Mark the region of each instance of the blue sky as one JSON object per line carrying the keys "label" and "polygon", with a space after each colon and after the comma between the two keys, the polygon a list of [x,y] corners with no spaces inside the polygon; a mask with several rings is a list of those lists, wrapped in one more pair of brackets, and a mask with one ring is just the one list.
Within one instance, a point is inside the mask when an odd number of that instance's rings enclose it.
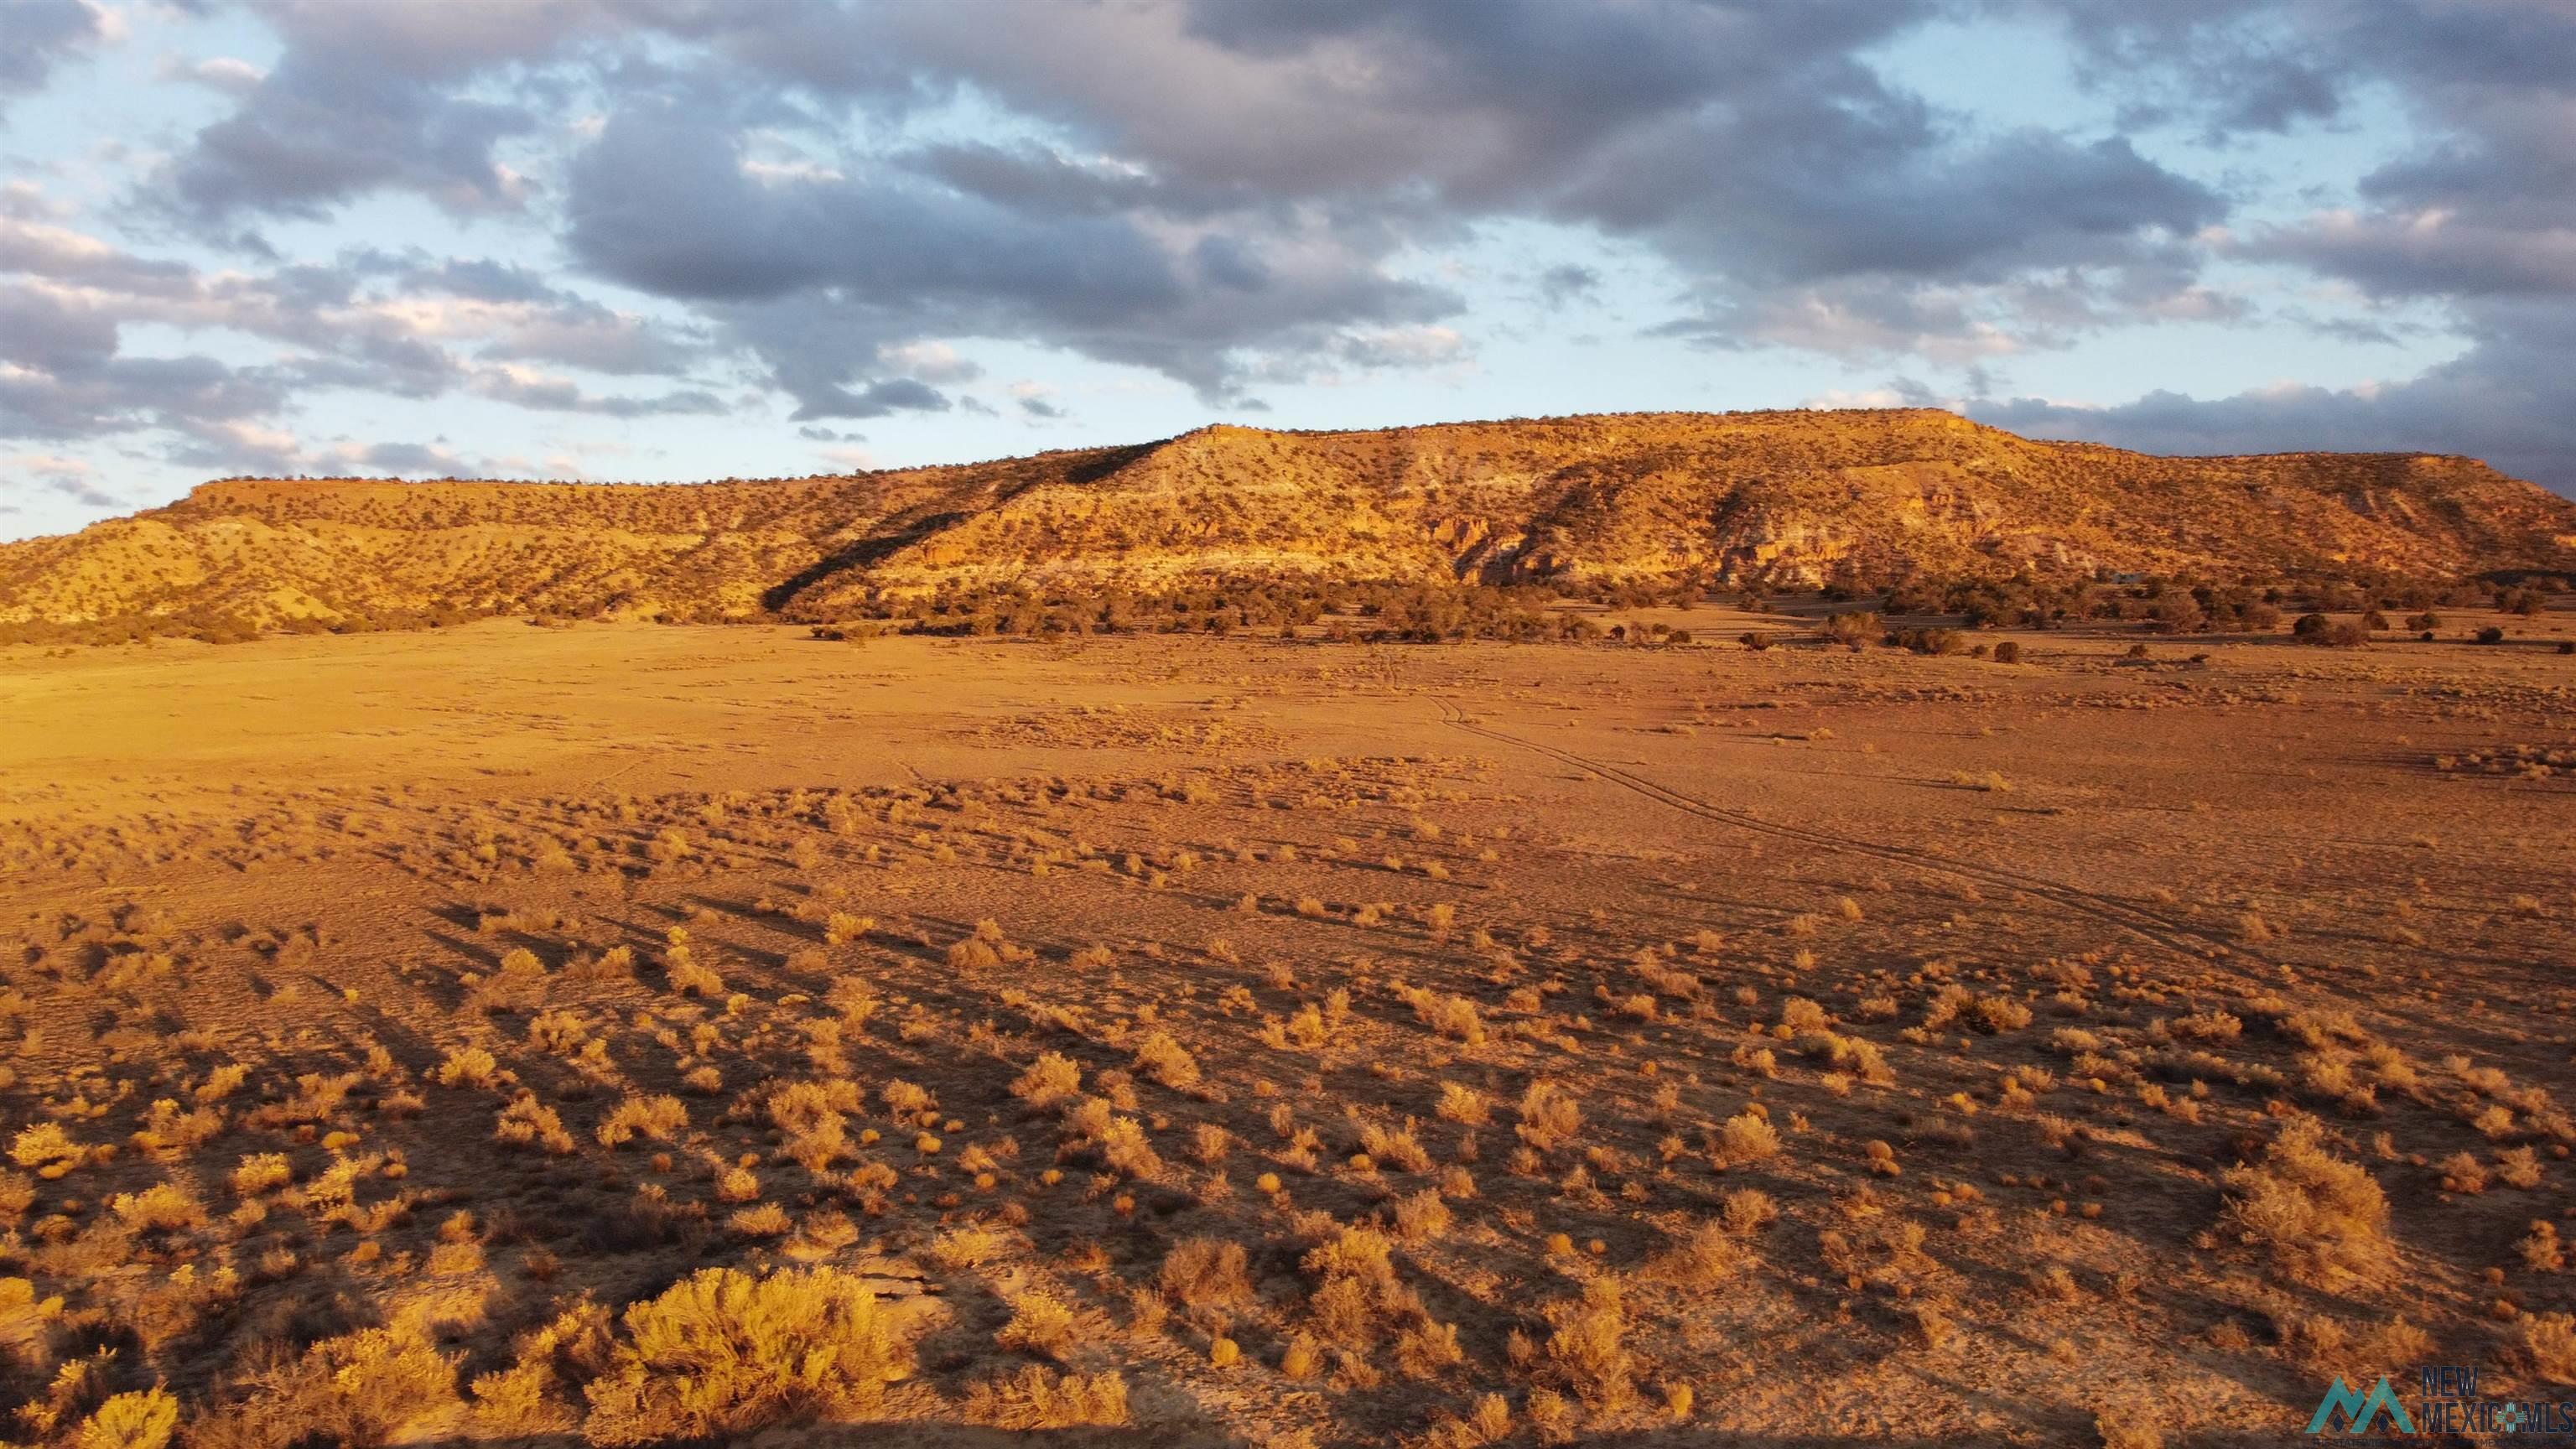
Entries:
{"label": "blue sky", "polygon": [[2565,492],[2576,483],[2576,13],[2559,0],[2177,0],[2150,7],[2103,0],[1484,0],[944,0],[936,6],[800,0],[0,0],[0,537],[67,531],[233,473],[685,480],[834,472],[1139,440],[1219,420],[1320,428],[1607,410],[1940,404],[2025,432],[2189,452],[2319,447],[2471,452]]}

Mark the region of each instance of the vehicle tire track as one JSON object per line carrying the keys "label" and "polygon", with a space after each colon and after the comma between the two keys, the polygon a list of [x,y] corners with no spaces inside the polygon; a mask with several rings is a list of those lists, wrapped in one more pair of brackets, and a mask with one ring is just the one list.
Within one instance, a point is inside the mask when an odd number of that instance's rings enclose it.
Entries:
{"label": "vehicle tire track", "polygon": [[1478,724],[1454,701],[1439,699],[1444,722],[1470,735],[1536,752],[1679,811],[1753,833],[1829,851],[1870,857],[1920,870],[1938,872],[2002,890],[2023,892],[2141,937],[2188,957],[2203,958],[2205,945],[2220,944],[2218,938],[2122,900],[2044,878],[1997,867],[1957,861],[1901,847],[1853,841],[1808,828],[1767,820],[1747,812],[1716,806],[1606,762]]}

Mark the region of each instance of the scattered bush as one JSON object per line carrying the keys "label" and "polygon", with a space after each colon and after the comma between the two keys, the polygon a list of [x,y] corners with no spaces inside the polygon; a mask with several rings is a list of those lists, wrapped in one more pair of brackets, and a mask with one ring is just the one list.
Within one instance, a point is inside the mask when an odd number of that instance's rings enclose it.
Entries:
{"label": "scattered bush", "polygon": [[1232,1309],[1250,1305],[1253,1296],[1246,1251],[1239,1242],[1201,1236],[1181,1239],[1167,1252],[1157,1280],[1163,1292],[1173,1301],[1191,1309]]}
{"label": "scattered bush", "polygon": [[862,1415],[881,1404],[887,1385],[910,1373],[911,1355],[887,1312],[859,1278],[831,1267],[756,1276],[731,1268],[705,1268],[654,1298],[629,1305],[609,1369],[584,1389],[591,1408],[583,1433],[595,1445],[623,1445],[737,1434],[804,1414]]}
{"label": "scattered bush", "polygon": [[1532,1149],[1546,1151],[1569,1140],[1581,1129],[1582,1117],[1579,1103],[1572,1093],[1552,1082],[1540,1079],[1528,1087],[1519,1105],[1517,1133]]}
{"label": "scattered bush", "polygon": [[2383,1191],[2364,1169],[2325,1150],[2323,1125],[2312,1117],[2297,1115],[2285,1121],[2259,1162],[2226,1171],[2224,1218],[2248,1244],[2265,1248],[2285,1274],[2302,1281],[2331,1281],[2346,1274],[2367,1276],[2388,1265],[2392,1250],[2385,1234],[2388,1210]]}
{"label": "scattered bush", "polygon": [[1196,1088],[1200,1080],[1199,1068],[1194,1058],[1167,1033],[1156,1031],[1149,1034],[1137,1050],[1135,1057],[1136,1068],[1164,1086],[1177,1090]]}
{"label": "scattered bush", "polygon": [[1048,1293],[1031,1291],[1012,1299],[1012,1316],[995,1337],[1001,1347],[1053,1359],[1064,1360],[1078,1341],[1075,1314],[1058,1299]]}
{"label": "scattered bush", "polygon": [[1008,1430],[1026,1431],[1089,1426],[1123,1426],[1128,1422],[1127,1389],[1123,1377],[1114,1371],[1097,1374],[1058,1373],[1037,1365],[1028,1365],[1016,1376],[979,1382],[970,1387],[962,1410],[966,1422]]}
{"label": "scattered bush", "polygon": [[604,1146],[615,1148],[640,1135],[659,1141],[670,1141],[688,1125],[686,1107],[676,1098],[665,1094],[651,1097],[630,1096],[621,1101],[596,1130],[596,1139]]}
{"label": "scattered bush", "polygon": [[315,1343],[298,1357],[255,1374],[239,1386],[239,1394],[191,1427],[186,1440],[192,1449],[282,1449],[312,1443],[373,1447],[391,1442],[402,1430],[456,1404],[455,1365],[416,1328],[373,1328]]}
{"label": "scattered bush", "polygon": [[162,1449],[170,1443],[178,1422],[179,1401],[159,1385],[149,1390],[120,1393],[107,1398],[81,1428],[75,1442],[77,1449]]}
{"label": "scattered bush", "polygon": [[1546,1359],[1555,1379],[1596,1412],[1615,1415],[1634,1401],[1633,1361],[1623,1344],[1627,1327],[1621,1290],[1614,1279],[1600,1278],[1586,1284],[1579,1300],[1549,1305],[1545,1315],[1553,1330],[1546,1345]]}

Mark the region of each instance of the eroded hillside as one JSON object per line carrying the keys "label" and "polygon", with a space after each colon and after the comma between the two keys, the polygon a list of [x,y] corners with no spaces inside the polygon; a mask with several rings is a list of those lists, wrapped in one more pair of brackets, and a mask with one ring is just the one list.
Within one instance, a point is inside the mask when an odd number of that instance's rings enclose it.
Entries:
{"label": "eroded hillside", "polygon": [[2501,569],[2576,570],[2576,505],[2463,458],[2388,454],[2292,454],[2237,458],[2158,458],[2087,445],[2033,442],[1936,410],[1601,416],[1329,434],[1212,427],[1156,444],[859,476],[672,486],[237,480],[205,485],[180,503],[64,536],[0,548],[0,622],[85,623],[189,615],[257,627],[300,618],[400,621],[502,613],[693,618],[829,618],[947,588],[1157,589],[1256,578],[1577,583],[1682,578],[1767,586],[2107,570],[2272,578],[2329,572],[2456,577]]}

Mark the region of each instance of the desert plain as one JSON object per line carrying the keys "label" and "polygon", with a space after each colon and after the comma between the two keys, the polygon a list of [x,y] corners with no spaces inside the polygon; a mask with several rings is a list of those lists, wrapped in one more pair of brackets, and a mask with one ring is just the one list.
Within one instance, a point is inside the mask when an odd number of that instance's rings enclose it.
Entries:
{"label": "desert plain", "polygon": [[2563,609],[2470,644],[2482,617],[2446,613],[2442,637],[2321,651],[2280,636],[2149,637],[2121,624],[1978,632],[2018,661],[1834,643],[1797,601],[1599,614],[1657,642],[1388,644],[1162,635],[821,640],[806,628],[496,620],[421,632],[7,651],[0,658],[0,1086],[12,1159],[0,1181],[0,1437],[110,1444],[175,1418],[184,1444],[991,1443],[2275,1444],[2302,1431],[2329,1381],[2476,1364],[2485,1394],[2555,1400],[2576,1366],[2566,1254],[2576,980],[2576,670]]}

